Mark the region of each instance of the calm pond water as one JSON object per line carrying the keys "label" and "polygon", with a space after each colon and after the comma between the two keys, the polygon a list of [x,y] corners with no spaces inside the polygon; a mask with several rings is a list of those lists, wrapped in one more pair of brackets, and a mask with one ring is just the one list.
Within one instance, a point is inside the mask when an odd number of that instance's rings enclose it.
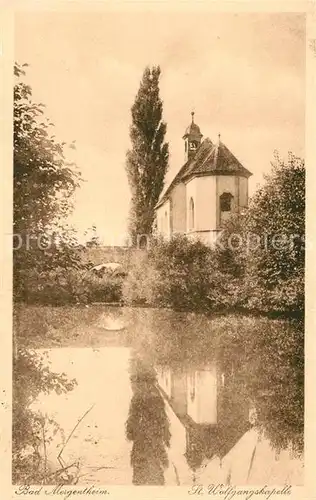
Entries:
{"label": "calm pond water", "polygon": [[[303,417],[303,372],[301,326],[296,322],[232,316],[211,318],[201,315],[159,310],[93,306],[86,310],[72,309],[72,323],[62,320],[63,308],[56,309],[52,318],[53,332],[49,329],[38,348],[40,352],[46,351],[50,369],[76,379],[77,384],[73,390],[63,395],[41,394],[33,407],[57,422],[61,429],[47,445],[48,462],[52,470],[59,468],[61,459],[66,468],[75,463],[78,483],[117,485],[144,484],[189,485],[196,481],[247,484],[302,483],[303,461],[295,451],[302,449]],[[49,311],[45,310],[46,320],[49,324]],[[50,347],[50,338],[55,342]],[[56,314],[60,316],[56,324]]]}

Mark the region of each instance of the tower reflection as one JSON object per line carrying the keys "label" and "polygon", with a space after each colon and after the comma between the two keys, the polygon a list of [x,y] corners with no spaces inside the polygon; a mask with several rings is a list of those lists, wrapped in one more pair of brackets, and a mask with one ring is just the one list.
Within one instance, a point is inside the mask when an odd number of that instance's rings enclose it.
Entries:
{"label": "tower reflection", "polygon": [[170,437],[169,422],[166,413],[164,400],[157,386],[157,379],[155,370],[146,359],[134,353],[130,362],[130,377],[133,394],[131,400],[128,417],[126,424],[126,436],[128,440],[133,442],[131,454],[131,463],[133,470],[133,485],[162,485],[165,483],[164,472],[168,465],[168,460],[167,449],[170,445]]}
{"label": "tower reflection", "polygon": [[190,363],[186,366],[182,364],[174,365],[158,365],[156,369],[158,376],[158,383],[166,399],[179,419],[186,429],[186,460],[193,473],[201,466],[204,460],[208,461],[214,457],[223,458],[249,428],[249,407],[248,403],[235,379],[233,366],[225,367],[225,371],[215,360],[210,363]]}

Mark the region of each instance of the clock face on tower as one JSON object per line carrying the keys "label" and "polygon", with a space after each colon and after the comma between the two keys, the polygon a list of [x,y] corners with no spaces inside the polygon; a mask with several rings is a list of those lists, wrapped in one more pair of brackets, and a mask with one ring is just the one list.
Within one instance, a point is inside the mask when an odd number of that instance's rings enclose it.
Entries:
{"label": "clock face on tower", "polygon": [[189,144],[189,150],[191,151],[195,151],[197,148],[197,142],[195,141],[190,141]]}

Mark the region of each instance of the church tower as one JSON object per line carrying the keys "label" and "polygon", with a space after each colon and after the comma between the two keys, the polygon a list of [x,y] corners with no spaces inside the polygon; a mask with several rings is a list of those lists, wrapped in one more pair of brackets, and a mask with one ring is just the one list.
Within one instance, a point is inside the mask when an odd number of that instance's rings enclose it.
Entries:
{"label": "church tower", "polygon": [[194,112],[191,112],[192,119],[191,123],[187,128],[183,137],[185,144],[185,163],[194,156],[197,150],[201,143],[202,135],[199,127],[194,122]]}

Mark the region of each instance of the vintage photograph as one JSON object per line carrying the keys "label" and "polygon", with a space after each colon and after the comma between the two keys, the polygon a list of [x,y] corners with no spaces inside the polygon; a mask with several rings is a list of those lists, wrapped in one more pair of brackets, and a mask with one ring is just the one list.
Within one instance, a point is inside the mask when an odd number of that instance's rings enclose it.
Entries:
{"label": "vintage photograph", "polygon": [[88,1],[85,9],[17,11],[14,20],[14,133],[13,325],[12,484],[27,492],[28,485],[53,485],[59,493],[66,486],[100,489],[104,486],[174,486],[217,488],[218,495],[226,486],[245,485],[278,486],[284,494],[291,486],[304,486],[304,353],[306,16],[302,13],[226,12],[135,9],[89,9]]}

